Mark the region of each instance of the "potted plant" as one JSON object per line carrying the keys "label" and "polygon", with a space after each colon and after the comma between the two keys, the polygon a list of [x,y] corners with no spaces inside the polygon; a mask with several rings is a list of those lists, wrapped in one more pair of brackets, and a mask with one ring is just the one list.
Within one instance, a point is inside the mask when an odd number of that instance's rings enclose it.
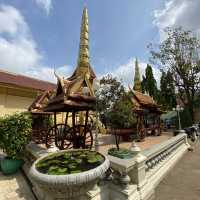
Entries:
{"label": "potted plant", "polygon": [[29,142],[31,130],[31,118],[29,114],[27,113],[14,113],[16,114],[5,116],[7,117],[0,118],[0,147],[6,155],[6,157],[5,158],[1,160],[1,169],[4,174],[12,174],[18,171],[18,170],[21,166],[23,164],[22,155],[23,157],[23,152],[27,143]]}

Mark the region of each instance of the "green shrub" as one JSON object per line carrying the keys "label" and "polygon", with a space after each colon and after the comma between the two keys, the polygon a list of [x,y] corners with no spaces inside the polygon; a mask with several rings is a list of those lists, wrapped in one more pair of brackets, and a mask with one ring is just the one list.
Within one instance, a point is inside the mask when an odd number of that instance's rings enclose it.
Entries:
{"label": "green shrub", "polygon": [[108,113],[108,117],[111,125],[113,128],[131,128],[135,127],[136,123],[136,119],[132,111],[133,107],[133,105],[128,95],[126,95],[116,102],[115,103],[112,110]]}
{"label": "green shrub", "polygon": [[26,145],[29,141],[31,132],[31,122],[32,124],[31,116],[27,113],[16,113],[12,115],[8,115],[2,118],[0,118],[0,148],[6,153],[9,158],[13,158],[13,159],[21,157]]}

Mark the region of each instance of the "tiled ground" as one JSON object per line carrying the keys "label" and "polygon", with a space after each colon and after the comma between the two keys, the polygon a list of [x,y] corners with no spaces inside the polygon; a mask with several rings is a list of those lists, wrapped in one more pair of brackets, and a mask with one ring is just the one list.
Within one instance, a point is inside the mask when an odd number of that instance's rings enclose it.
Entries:
{"label": "tiled ground", "polygon": [[195,151],[190,151],[185,154],[182,158],[169,173],[161,182],[158,186],[155,191],[155,199],[153,200],[200,200],[200,139],[198,139],[198,140],[195,144],[191,144]]}
{"label": "tiled ground", "polygon": [[0,171],[0,200],[35,200],[35,199],[28,185],[21,172],[18,172],[18,173],[14,175],[7,176],[3,175]]}
{"label": "tiled ground", "polygon": [[[142,150],[146,148],[148,148],[153,145],[160,143],[172,137],[172,133],[170,132],[163,132],[161,136],[150,136],[146,137],[144,142],[137,142],[137,144],[141,149]],[[115,142],[115,137],[112,135],[100,135],[99,138],[99,151],[104,154],[106,155],[109,148],[116,147]],[[132,143],[130,142],[120,142],[120,147],[125,148],[130,148]]]}

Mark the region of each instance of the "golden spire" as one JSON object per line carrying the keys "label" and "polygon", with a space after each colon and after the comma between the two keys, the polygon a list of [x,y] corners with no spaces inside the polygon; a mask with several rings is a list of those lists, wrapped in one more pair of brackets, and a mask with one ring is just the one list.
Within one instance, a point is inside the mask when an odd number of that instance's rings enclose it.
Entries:
{"label": "golden spire", "polygon": [[135,71],[134,84],[134,88],[133,89],[139,92],[141,92],[142,91],[141,86],[140,74],[138,61],[136,57],[135,64]]}
{"label": "golden spire", "polygon": [[82,75],[88,72],[89,73],[89,39],[89,35],[88,18],[88,12],[86,6],[83,11],[82,18],[81,28],[80,39],[79,53],[77,65],[77,72],[76,70],[77,75]]}

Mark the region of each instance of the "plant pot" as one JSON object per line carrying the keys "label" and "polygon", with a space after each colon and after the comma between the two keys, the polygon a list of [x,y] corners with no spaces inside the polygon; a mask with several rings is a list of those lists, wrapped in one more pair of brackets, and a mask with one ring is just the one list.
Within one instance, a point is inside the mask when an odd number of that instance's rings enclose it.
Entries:
{"label": "plant pot", "polygon": [[3,173],[3,174],[8,175],[16,173],[20,168],[23,164],[24,161],[20,159],[15,159],[3,158],[5,159],[1,160],[1,169]]}
{"label": "plant pot", "polygon": [[127,149],[121,148],[119,150],[116,148],[112,148],[108,150],[108,155],[109,155],[120,158],[121,159],[129,159],[133,157],[133,153],[132,151]]}
{"label": "plant pot", "polygon": [[[65,150],[50,154],[42,157],[35,161],[32,166],[29,173],[31,180],[33,180],[35,190],[37,195],[42,199],[54,200],[59,199],[71,200],[74,199],[88,199],[87,192],[95,188],[96,184],[102,176],[104,176],[109,167],[109,160],[104,156],[100,154],[104,159],[102,163],[97,166],[93,163],[90,164],[94,166],[94,168],[86,170],[86,171],[68,174],[55,174],[55,175],[48,173],[44,173],[38,169],[43,166],[47,158],[47,163],[54,161],[55,163],[55,158],[58,158],[59,155],[63,155],[67,153],[77,153],[81,151],[83,153],[89,150],[82,150],[76,149],[78,150]],[[70,166],[73,162],[69,158],[65,158],[65,161],[70,161],[66,163]],[[73,158],[74,160],[74,155]],[[39,166],[40,163],[40,167]]]}

